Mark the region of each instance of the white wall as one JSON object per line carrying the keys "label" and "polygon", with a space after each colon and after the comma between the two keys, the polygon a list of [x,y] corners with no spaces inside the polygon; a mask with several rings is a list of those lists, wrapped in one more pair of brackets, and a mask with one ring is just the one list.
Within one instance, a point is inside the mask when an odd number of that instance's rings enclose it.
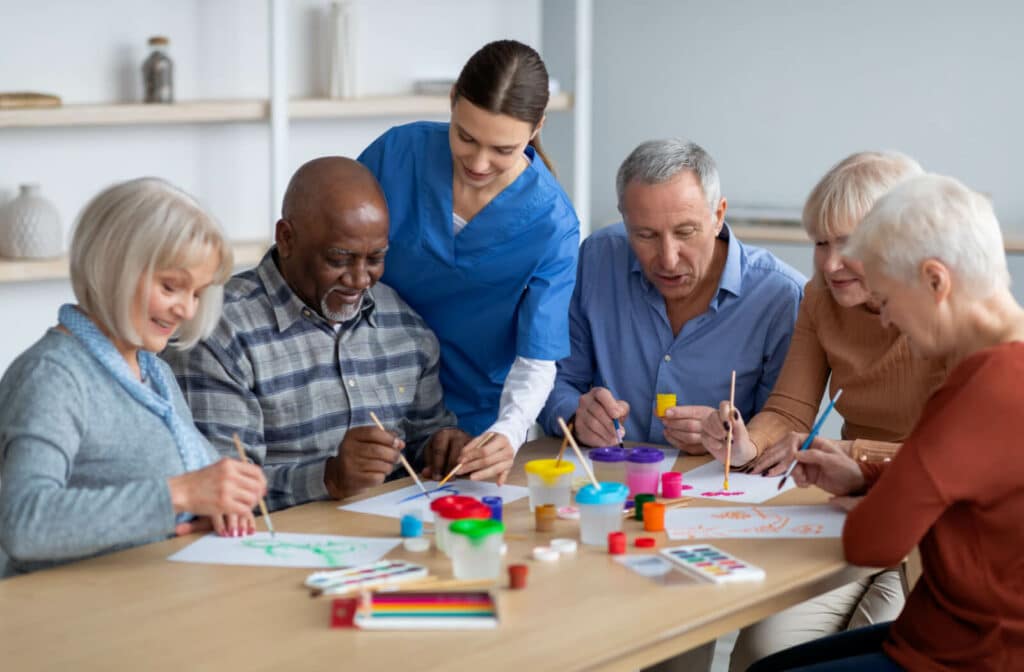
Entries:
{"label": "white wall", "polygon": [[619,163],[634,146],[645,139],[674,135],[688,136],[707,148],[719,162],[724,192],[733,203],[798,207],[818,177],[833,163],[852,151],[871,148],[899,149],[916,157],[930,170],[956,175],[973,187],[991,193],[1005,228],[1024,234],[1024,198],[1014,157],[1024,154],[1024,135],[1017,130],[1024,115],[1024,89],[1018,85],[1024,62],[1020,28],[1024,23],[1024,3],[1007,0],[964,2],[960,0],[818,0],[729,0],[722,2],[687,0],[594,0],[594,125],[592,209],[597,227],[616,218],[613,178]]}
{"label": "white wall", "polygon": [[[141,66],[150,34],[170,36],[177,100],[268,97],[267,3],[261,0],[113,0],[88,4],[74,0],[0,0],[0,91],[31,90],[59,94],[66,103],[125,102],[141,99]],[[13,196],[20,182],[37,182],[59,209],[67,232],[86,199],[114,181],[145,175],[162,176],[196,195],[219,219],[233,239],[269,238],[275,215],[269,209],[269,129],[265,123],[33,129],[0,129],[0,203]],[[358,78],[362,95],[407,94],[416,78],[455,76],[466,59],[487,41],[507,37],[538,45],[540,0],[473,0],[361,0],[358,9],[360,27]],[[0,285],[0,372],[54,322],[58,305],[73,298],[66,280]],[[326,89],[324,47],[326,0],[293,0],[289,7],[289,77],[292,97],[320,96]],[[289,173],[310,158],[328,153],[354,156],[383,130],[408,118],[343,121],[296,121],[291,124]]]}

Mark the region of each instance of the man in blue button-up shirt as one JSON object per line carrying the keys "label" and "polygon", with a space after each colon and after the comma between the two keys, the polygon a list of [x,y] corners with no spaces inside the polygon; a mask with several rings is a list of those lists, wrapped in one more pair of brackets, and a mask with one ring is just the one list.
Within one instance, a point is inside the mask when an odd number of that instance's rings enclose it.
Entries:
{"label": "man in blue button-up shirt", "polygon": [[[612,418],[622,418],[627,440],[667,443],[692,454],[705,453],[700,441],[701,420],[729,396],[731,370],[736,369],[735,406],[744,417],[753,417],[763,406],[782,368],[806,278],[767,251],[742,244],[725,224],[726,200],[721,197],[717,169],[712,158],[696,144],[672,139],[646,142],[633,151],[617,172],[617,193],[623,223],[593,233],[581,246],[576,285],[570,307],[571,355],[559,362],[556,384],[539,419],[549,434],[560,434],[556,418],[574,416],[574,434],[587,445],[611,445],[618,441]],[[658,393],[677,395],[677,405],[658,418],[654,402]]]}

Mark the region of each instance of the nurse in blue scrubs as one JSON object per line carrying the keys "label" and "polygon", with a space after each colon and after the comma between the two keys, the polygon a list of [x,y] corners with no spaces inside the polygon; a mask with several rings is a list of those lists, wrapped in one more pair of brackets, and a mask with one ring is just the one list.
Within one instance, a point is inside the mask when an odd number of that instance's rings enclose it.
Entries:
{"label": "nurse in blue scrubs", "polygon": [[389,205],[391,224],[384,282],[393,287],[427,322],[442,343],[441,376],[447,406],[457,415],[460,427],[476,438],[448,454],[427,455],[427,472],[436,476],[462,461],[461,475],[503,482],[521,445],[554,384],[555,361],[569,354],[568,308],[575,281],[579,239],[578,222],[572,204],[552,173],[538,141],[549,96],[547,71],[537,52],[520,42],[506,40],[489,43],[469,58],[451,92],[451,123],[419,122],[393,128],[373,142],[359,158],[381,182]]}

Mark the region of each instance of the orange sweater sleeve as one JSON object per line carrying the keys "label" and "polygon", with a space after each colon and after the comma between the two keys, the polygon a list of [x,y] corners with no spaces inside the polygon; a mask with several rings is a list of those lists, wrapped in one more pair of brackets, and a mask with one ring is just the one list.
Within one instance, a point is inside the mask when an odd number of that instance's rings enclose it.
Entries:
{"label": "orange sweater sleeve", "polygon": [[815,318],[821,299],[820,289],[812,288],[813,279],[806,285],[804,297],[800,305],[788,353],[777,381],[762,410],[749,422],[748,431],[759,456],[765,449],[790,431],[808,432],[814,421],[830,371],[826,353],[819,340],[815,323]]}
{"label": "orange sweater sleeve", "polygon": [[[854,565],[873,567],[890,567],[898,565],[920,541],[949,505],[923,465],[917,450],[908,450],[906,443],[895,459],[884,468],[880,465],[862,465],[862,470],[869,481],[869,490],[863,499],[847,516],[842,535],[844,550],[847,560]],[[870,481],[874,474],[881,474],[872,487]]]}

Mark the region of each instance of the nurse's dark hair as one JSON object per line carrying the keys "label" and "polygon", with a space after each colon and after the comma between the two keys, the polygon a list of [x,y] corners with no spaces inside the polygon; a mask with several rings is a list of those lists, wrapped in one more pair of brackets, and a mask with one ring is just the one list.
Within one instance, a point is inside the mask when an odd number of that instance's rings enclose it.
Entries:
{"label": "nurse's dark hair", "polygon": [[[547,70],[539,54],[532,48],[520,42],[511,40],[499,40],[487,44],[477,51],[465,64],[455,84],[452,103],[461,96],[473,104],[492,113],[507,115],[530,124],[535,128],[542,121],[549,98],[549,86]],[[541,147],[538,134],[529,143],[550,170],[554,172],[553,166]]]}

